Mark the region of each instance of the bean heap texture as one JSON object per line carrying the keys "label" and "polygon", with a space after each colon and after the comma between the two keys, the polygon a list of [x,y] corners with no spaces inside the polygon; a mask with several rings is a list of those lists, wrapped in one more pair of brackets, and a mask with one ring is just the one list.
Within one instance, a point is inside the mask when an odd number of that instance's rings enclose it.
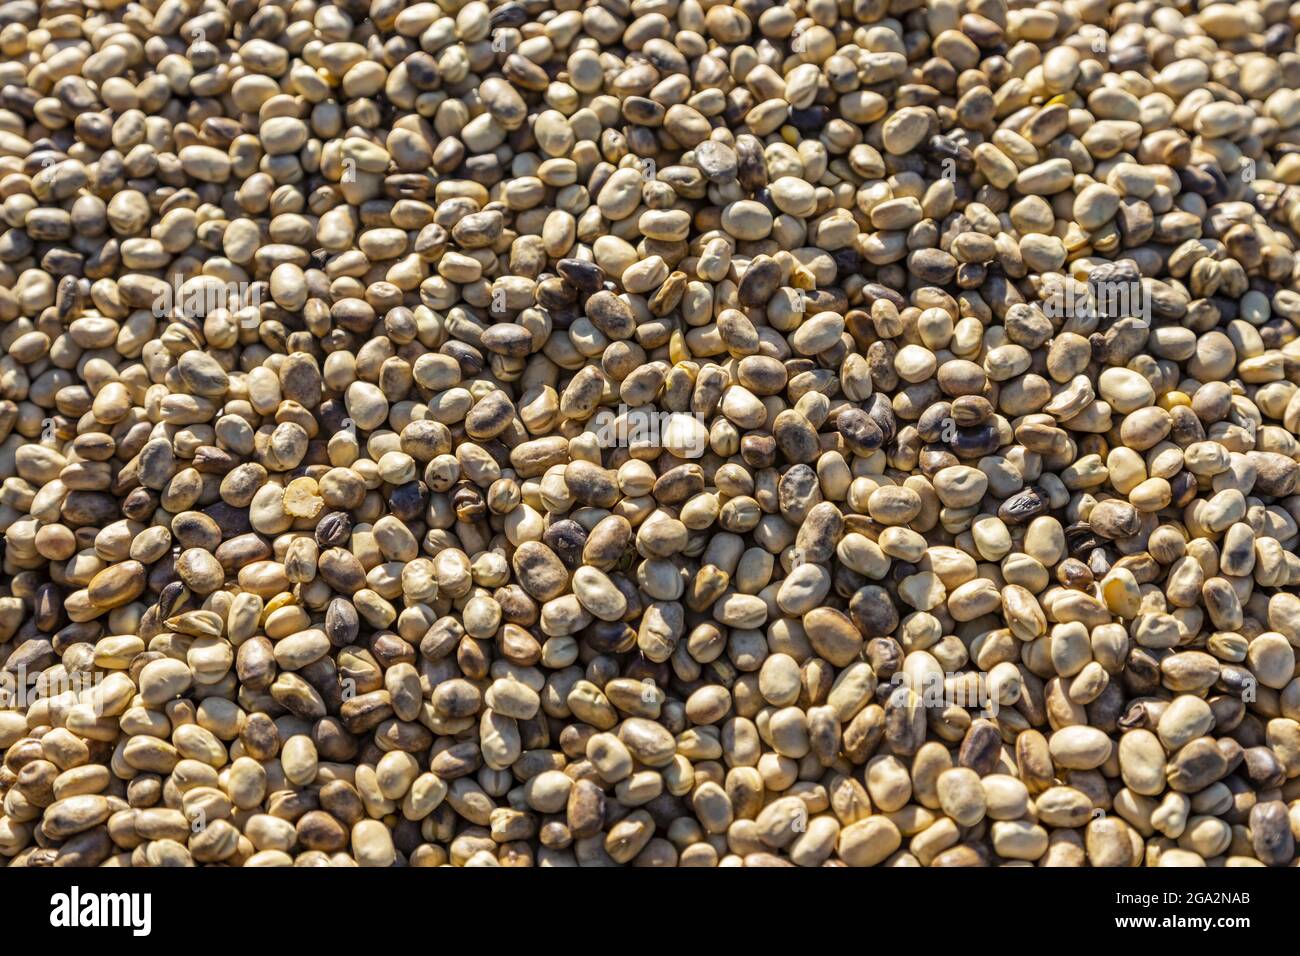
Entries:
{"label": "bean heap texture", "polygon": [[138,0],[8,0],[0,6],[0,749],[0,857],[10,866],[572,866],[1290,866],[1300,832],[1300,269],[1300,10],[1282,0],[1219,3],[1085,0]]}

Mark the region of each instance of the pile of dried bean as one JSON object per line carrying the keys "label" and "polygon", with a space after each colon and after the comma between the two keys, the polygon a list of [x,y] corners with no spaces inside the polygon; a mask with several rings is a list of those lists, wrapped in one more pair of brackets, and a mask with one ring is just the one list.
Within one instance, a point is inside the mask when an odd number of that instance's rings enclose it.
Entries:
{"label": "pile of dried bean", "polygon": [[1300,827],[1300,283],[1300,9],[1279,0],[1216,3],[1084,0],[336,0],[8,0],[0,5],[0,795],[0,858],[9,865],[1245,866],[1293,864]]}

